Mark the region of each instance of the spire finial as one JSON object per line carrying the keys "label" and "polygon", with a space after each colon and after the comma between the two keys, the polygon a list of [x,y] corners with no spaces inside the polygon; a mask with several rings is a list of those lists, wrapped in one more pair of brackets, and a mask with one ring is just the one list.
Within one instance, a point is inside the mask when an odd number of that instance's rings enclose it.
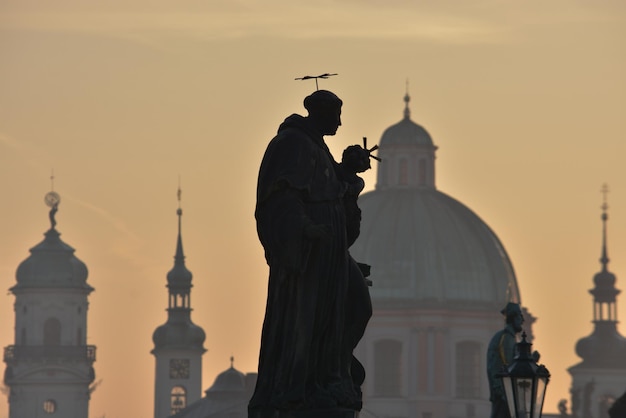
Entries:
{"label": "spire finial", "polygon": [[177,196],[178,204],[178,208],[177,213],[179,217],[179,219],[182,214],[181,203],[181,197],[182,193],[180,181],[180,176],[179,174],[178,183]]}
{"label": "spire finial", "polygon": [[601,193],[603,194],[602,214],[601,218],[603,223],[602,250],[602,255],[600,260],[602,264],[603,271],[607,271],[607,264],[609,263],[609,259],[607,253],[607,230],[606,225],[608,218],[607,210],[608,210],[607,196],[609,192],[608,184],[604,183],[601,189]]}
{"label": "spire finial", "polygon": [[405,120],[410,118],[410,113],[409,104],[410,100],[409,89],[409,81],[407,77],[406,84],[406,90],[404,98],[405,106],[404,112],[404,116]]}
{"label": "spire finial", "polygon": [[234,357],[235,356],[231,355],[230,360],[231,364],[231,368],[234,368]]}
{"label": "spire finial", "polygon": [[181,200],[182,190],[180,184],[180,175],[179,178],[179,182],[177,192],[178,207],[177,211],[178,221],[178,232],[176,253],[175,258],[179,263],[183,263],[184,257],[183,249],[182,244],[182,214],[183,212],[181,206]]}
{"label": "spire finial", "polygon": [[54,192],[54,174],[52,169],[50,178],[51,182],[51,191],[46,194],[44,200],[47,206],[51,208],[49,213],[49,217],[51,226],[51,230],[55,229],[56,223],[55,215],[58,210],[58,206],[60,202],[60,197],[58,193]]}

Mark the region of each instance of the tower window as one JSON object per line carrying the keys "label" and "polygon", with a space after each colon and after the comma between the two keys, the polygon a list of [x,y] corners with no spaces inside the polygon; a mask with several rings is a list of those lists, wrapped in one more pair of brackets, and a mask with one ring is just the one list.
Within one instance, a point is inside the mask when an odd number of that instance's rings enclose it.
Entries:
{"label": "tower window", "polygon": [[61,325],[60,321],[56,318],[48,318],[44,324],[44,336],[43,341],[45,346],[56,346],[60,345],[61,337]]}
{"label": "tower window", "polygon": [[382,340],[375,343],[374,348],[374,371],[375,375],[374,388],[375,396],[388,397],[397,397],[401,396],[402,366],[401,356],[402,350],[402,343],[394,340]]}
{"label": "tower window", "polygon": [[471,399],[480,397],[481,380],[482,376],[480,363],[481,355],[480,343],[466,341],[456,344],[456,396],[459,398]]}
{"label": "tower window", "polygon": [[50,414],[54,414],[57,410],[57,405],[55,400],[49,399],[43,402],[43,409],[45,413]]}
{"label": "tower window", "polygon": [[171,399],[170,406],[171,412],[170,410],[171,415],[177,413],[186,407],[187,403],[187,396],[186,389],[182,386],[174,386],[171,391]]}

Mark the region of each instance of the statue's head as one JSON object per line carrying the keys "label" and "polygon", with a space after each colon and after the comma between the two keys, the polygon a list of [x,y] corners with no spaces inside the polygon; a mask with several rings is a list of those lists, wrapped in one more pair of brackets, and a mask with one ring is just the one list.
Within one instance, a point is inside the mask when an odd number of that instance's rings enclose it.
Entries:
{"label": "statue's head", "polygon": [[516,332],[522,332],[522,324],[524,323],[524,319],[522,311],[520,305],[517,303],[509,302],[504,309],[501,310],[501,313],[505,316],[507,324],[511,325]]}
{"label": "statue's head", "polygon": [[343,103],[340,98],[330,91],[324,90],[318,90],[313,93],[304,99],[304,106],[307,110],[309,114],[309,119],[314,123],[316,128],[324,135],[334,135],[341,124],[341,108]]}

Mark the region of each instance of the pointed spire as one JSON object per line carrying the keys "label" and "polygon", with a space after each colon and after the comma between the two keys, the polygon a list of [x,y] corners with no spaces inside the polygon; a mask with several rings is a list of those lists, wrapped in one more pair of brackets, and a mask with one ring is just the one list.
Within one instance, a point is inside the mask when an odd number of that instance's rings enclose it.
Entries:
{"label": "pointed spire", "polygon": [[182,242],[182,216],[181,199],[182,191],[180,185],[180,178],[179,180],[179,184],[177,192],[178,206],[177,212],[178,220],[178,235],[177,242],[176,253],[175,257],[176,263],[182,263],[184,266],[184,256]]}
{"label": "pointed spire", "polygon": [[602,271],[607,271],[607,266],[610,260],[607,255],[607,229],[606,225],[608,218],[607,209],[608,211],[607,196],[609,191],[608,186],[606,183],[602,187],[601,192],[603,195],[603,203],[601,207],[603,212],[601,218],[603,223],[602,242],[602,253],[600,261],[602,264]]}
{"label": "pointed spire", "polygon": [[406,92],[404,98],[405,105],[404,114],[404,118],[406,119],[410,119],[410,113],[409,104],[410,100],[409,89],[409,82],[407,77],[406,84]]}
{"label": "pointed spire", "polygon": [[178,217],[178,229],[176,249],[174,266],[167,276],[169,285],[172,285],[190,287],[191,285],[192,273],[185,267],[185,258],[182,241],[182,214],[181,201],[182,189],[181,191],[180,183],[177,191],[178,207],[176,212]]}

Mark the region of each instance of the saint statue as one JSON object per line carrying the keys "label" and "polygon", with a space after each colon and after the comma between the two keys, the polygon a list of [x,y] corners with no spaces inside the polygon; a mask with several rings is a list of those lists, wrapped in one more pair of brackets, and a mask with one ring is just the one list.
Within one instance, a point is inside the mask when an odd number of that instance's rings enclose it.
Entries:
{"label": "saint statue", "polygon": [[522,331],[522,325],[524,321],[523,315],[519,304],[509,302],[501,312],[505,317],[505,327],[494,335],[489,344],[487,352],[487,370],[490,392],[490,400],[492,405],[491,418],[511,418],[507,404],[502,380],[498,375],[513,362],[516,352],[517,335]]}
{"label": "saint statue", "polygon": [[349,147],[344,151],[341,164],[336,162],[324,140],[324,136],[334,135],[341,124],[342,101],[331,91],[317,90],[303,100],[308,116],[294,114],[286,118],[267,147],[259,171],[255,214],[258,235],[269,267],[269,278],[266,311],[263,325],[256,388],[249,405],[249,418],[276,418],[284,416],[351,416],[362,407],[360,386],[364,378],[364,369],[351,353],[363,335],[371,313],[371,303],[365,277],[369,266],[356,263],[351,257],[347,248],[358,238],[361,215],[356,201],[365,184],[357,174],[370,168],[369,151],[358,145]]}

